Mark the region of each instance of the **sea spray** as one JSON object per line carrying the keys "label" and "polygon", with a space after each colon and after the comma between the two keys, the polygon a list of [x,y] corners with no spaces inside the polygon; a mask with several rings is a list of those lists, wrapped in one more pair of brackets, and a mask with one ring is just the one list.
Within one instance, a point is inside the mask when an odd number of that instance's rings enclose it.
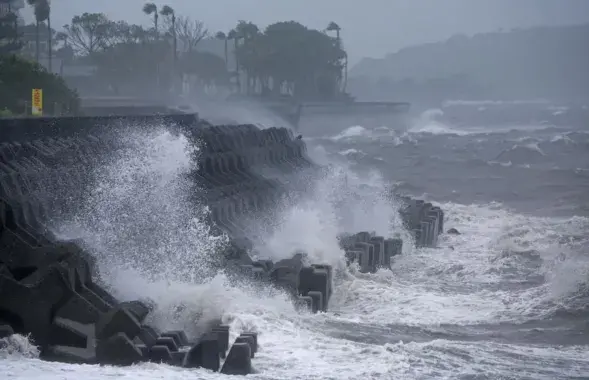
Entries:
{"label": "sea spray", "polygon": [[0,339],[0,359],[5,359],[9,357],[13,359],[31,358],[35,358],[39,356],[39,351],[38,347],[34,345],[28,337],[17,334],[16,334]]}
{"label": "sea spray", "polygon": [[305,252],[309,262],[321,262],[341,269],[345,269],[345,255],[338,242],[338,238],[341,234],[368,231],[387,237],[391,237],[405,234],[398,211],[399,204],[395,199],[389,196],[381,176],[375,170],[362,175],[354,172],[342,162],[332,163],[325,166],[319,175],[313,178],[308,192],[291,203],[281,205],[277,223],[264,239],[255,248],[260,257],[278,260],[291,257],[294,252]]}
{"label": "sea spray", "polygon": [[[187,310],[184,300],[174,297],[165,298],[174,288],[205,283],[216,275],[215,262],[220,258],[217,254],[227,242],[226,236],[213,237],[209,232],[209,226],[203,222],[209,210],[198,199],[199,187],[190,179],[190,172],[195,169],[195,158],[198,154],[198,146],[191,145],[185,136],[173,133],[162,127],[148,132],[131,129],[120,132],[118,148],[110,152],[104,164],[97,167],[91,176],[92,190],[74,217],[62,223],[58,229],[62,237],[82,239],[87,247],[97,259],[102,281],[122,300],[148,298],[155,303],[154,317],[160,322],[187,317],[186,313],[177,310]],[[210,318],[219,318],[222,310],[212,301],[214,297],[205,298],[190,296],[191,305],[200,302],[199,306],[188,310],[203,316],[203,311],[210,310]]]}

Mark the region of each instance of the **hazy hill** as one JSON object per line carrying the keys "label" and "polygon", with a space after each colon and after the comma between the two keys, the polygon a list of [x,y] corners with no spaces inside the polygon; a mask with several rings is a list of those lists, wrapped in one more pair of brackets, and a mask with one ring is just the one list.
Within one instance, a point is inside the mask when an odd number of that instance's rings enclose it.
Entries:
{"label": "hazy hill", "polygon": [[[474,98],[488,97],[499,98],[562,98],[569,99],[589,97],[589,24],[572,26],[542,27],[504,32],[478,34],[471,37],[457,35],[443,42],[426,44],[405,48],[382,59],[364,59],[350,70],[350,89],[361,97],[387,93],[391,91],[413,91],[417,97],[435,87],[440,91],[451,89],[458,92],[455,96]],[[404,97],[397,92],[397,98]]]}

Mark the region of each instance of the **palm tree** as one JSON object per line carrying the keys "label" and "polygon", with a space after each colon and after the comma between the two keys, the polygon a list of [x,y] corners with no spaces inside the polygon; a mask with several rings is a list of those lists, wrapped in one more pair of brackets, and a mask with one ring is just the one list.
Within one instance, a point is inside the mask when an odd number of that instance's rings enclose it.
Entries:
{"label": "palm tree", "polygon": [[229,40],[233,40],[234,44],[235,67],[235,75],[237,88],[238,92],[241,92],[240,68],[239,61],[239,57],[237,53],[238,45],[238,41],[239,37],[238,32],[234,29],[233,29],[228,33],[227,38]]}
{"label": "palm tree", "polygon": [[[170,19],[171,23],[171,29],[173,38],[174,50],[174,56],[176,55],[177,47],[177,39],[176,22],[176,18],[174,9],[167,5],[164,5],[160,12],[161,15],[165,17]],[[145,12],[145,7],[144,10]],[[157,16],[156,19],[157,21]]]}
{"label": "palm tree", "polygon": [[[143,7],[143,12],[147,15],[153,15],[155,31],[155,39],[159,41],[158,30],[158,9],[155,3],[146,3]],[[159,63],[156,63],[156,85],[159,89],[160,83],[160,71]]]}
{"label": "palm tree", "polygon": [[170,19],[171,23],[171,28],[173,39],[173,64],[172,68],[173,74],[172,72],[173,88],[175,89],[177,65],[177,39],[176,22],[176,18],[174,9],[168,5],[164,5],[160,12],[161,15],[165,17]]}
{"label": "palm tree", "polygon": [[40,26],[42,22],[49,19],[50,9],[49,0],[27,0],[28,4],[34,7],[34,12],[36,24],[36,53],[35,53],[37,64],[40,60]]}
{"label": "palm tree", "polygon": [[34,7],[35,15],[36,27],[35,36],[36,40],[35,42],[36,54],[36,58],[37,64],[39,61],[39,54],[40,56],[39,47],[39,20],[37,17],[36,4],[36,0],[27,0],[27,1],[29,5]]}
{"label": "palm tree", "polygon": [[147,15],[152,15],[153,13],[155,32],[156,38],[157,40],[158,32],[158,9],[155,3],[146,3],[143,8],[143,12]]}
{"label": "palm tree", "polygon": [[225,67],[227,71],[228,69],[228,38],[226,34],[224,32],[220,31],[214,36],[218,39],[224,41],[224,51]]}
{"label": "palm tree", "polygon": [[46,0],[47,4],[47,26],[48,32],[47,36],[48,40],[48,68],[50,73],[53,73],[52,68],[52,60],[53,56],[52,51],[52,41],[53,35],[52,37],[51,20],[51,13],[50,0]]}

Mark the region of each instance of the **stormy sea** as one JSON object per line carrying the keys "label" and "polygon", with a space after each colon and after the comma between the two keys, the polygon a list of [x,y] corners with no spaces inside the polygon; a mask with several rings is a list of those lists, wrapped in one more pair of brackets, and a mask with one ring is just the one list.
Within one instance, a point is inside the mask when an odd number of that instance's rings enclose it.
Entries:
{"label": "stormy sea", "polygon": [[[242,330],[258,331],[260,349],[254,361],[255,372],[250,379],[387,379],[589,379],[589,110],[587,105],[543,102],[450,102],[414,115],[407,129],[384,126],[370,129],[360,125],[342,125],[337,133],[323,133],[320,128],[306,137],[309,157],[329,168],[329,173],[312,185],[310,195],[279,211],[279,223],[257,246],[258,255],[274,259],[289,257],[294,250],[304,250],[316,260],[332,264],[336,269],[334,294],[327,313],[312,314],[296,311],[286,294],[252,284],[234,284],[221,270],[211,274],[211,253],[224,243],[223,238],[213,237],[202,221],[207,210],[194,205],[182,174],[189,170],[191,147],[185,138],[165,130],[130,137],[127,150],[97,166],[86,207],[54,228],[65,236],[83,239],[96,255],[107,284],[120,299],[150,298],[155,306],[151,321],[163,329],[182,328],[195,335],[202,320],[220,318],[232,327],[232,339]],[[390,269],[367,275],[347,266],[336,239],[340,232],[369,230],[388,237],[397,234],[407,239],[397,215],[398,205],[393,194],[409,194],[439,204],[446,213],[445,229],[455,228],[460,234],[442,234],[437,248],[416,249],[408,242]],[[75,365],[40,361],[35,347],[25,337],[13,336],[0,349],[0,377],[4,379],[90,380],[119,378],[140,379],[217,379],[225,375],[150,363],[129,367]],[[128,257],[144,258],[129,263]]]}

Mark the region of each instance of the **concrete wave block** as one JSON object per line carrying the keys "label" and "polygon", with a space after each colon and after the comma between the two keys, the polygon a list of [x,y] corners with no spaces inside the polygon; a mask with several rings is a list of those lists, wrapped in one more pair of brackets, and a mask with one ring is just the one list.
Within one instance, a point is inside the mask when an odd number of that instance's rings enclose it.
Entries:
{"label": "concrete wave block", "polygon": [[323,295],[324,294],[319,291],[310,291],[305,294],[312,299],[312,307],[311,311],[314,313],[317,313],[323,310]]}
{"label": "concrete wave block", "polygon": [[229,348],[229,333],[230,329],[228,325],[219,325],[212,328],[211,332],[216,334],[219,354],[223,359],[226,355],[226,353]]}
{"label": "concrete wave block", "polygon": [[96,334],[98,339],[105,339],[120,332],[124,333],[131,339],[135,338],[141,330],[141,324],[130,311],[123,307],[118,306],[102,316],[96,325]]}
{"label": "concrete wave block", "polygon": [[327,269],[310,267],[303,267],[299,273],[299,286],[298,291],[301,296],[309,295],[310,292],[315,291],[321,293],[322,297],[321,298],[322,302],[319,311],[327,311],[329,297],[331,293],[330,286],[330,277]]}
{"label": "concrete wave block", "polygon": [[239,335],[241,336],[250,336],[253,338],[253,342],[252,349],[253,353],[257,353],[258,351],[258,333],[256,332],[244,332]]}
{"label": "concrete wave block", "polygon": [[172,337],[161,336],[156,339],[156,346],[166,346],[170,352],[177,352],[179,347],[178,346],[175,341],[173,337]]}
{"label": "concrete wave block", "polygon": [[223,365],[221,369],[221,373],[231,375],[247,375],[252,373],[251,348],[248,343],[234,343],[231,348]]}
{"label": "concrete wave block", "polygon": [[256,346],[255,344],[255,340],[253,336],[249,335],[240,334],[236,339],[234,343],[245,343],[249,345],[250,347],[250,357],[254,359]]}
{"label": "concrete wave block", "polygon": [[220,365],[219,353],[220,349],[217,334],[218,333],[212,332],[205,335],[187,352],[183,366],[187,368],[203,368],[215,371],[219,371]]}
{"label": "concrete wave block", "polygon": [[177,347],[184,347],[189,345],[189,342],[185,332],[180,330],[175,330],[173,331],[168,331],[161,334],[160,337],[168,338],[172,338],[174,341]]}
{"label": "concrete wave block", "polygon": [[149,350],[148,360],[152,362],[159,363],[171,364],[173,360],[172,355],[167,345],[154,345]]}

